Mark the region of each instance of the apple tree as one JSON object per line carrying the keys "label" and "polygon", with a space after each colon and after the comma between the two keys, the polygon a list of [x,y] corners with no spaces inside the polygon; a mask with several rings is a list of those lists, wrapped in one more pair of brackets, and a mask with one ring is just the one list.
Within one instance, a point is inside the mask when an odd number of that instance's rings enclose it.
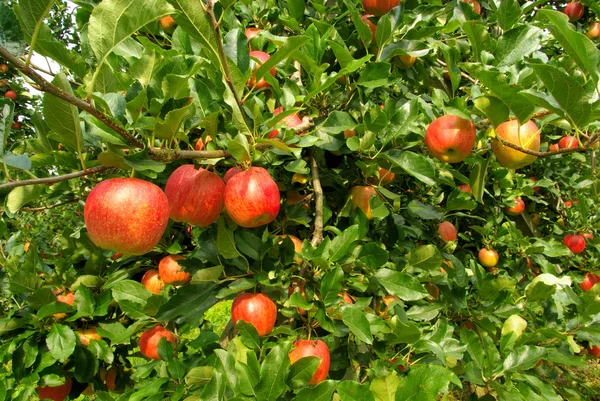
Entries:
{"label": "apple tree", "polygon": [[[600,266],[597,150],[600,137],[600,5],[595,1],[447,0],[286,0],[153,0],[55,1],[23,0],[0,4],[0,152],[2,160],[0,235],[0,400],[93,399],[104,401],[213,400],[554,400],[588,400],[596,391],[584,378],[600,355]],[[206,317],[225,309],[227,325]]]}

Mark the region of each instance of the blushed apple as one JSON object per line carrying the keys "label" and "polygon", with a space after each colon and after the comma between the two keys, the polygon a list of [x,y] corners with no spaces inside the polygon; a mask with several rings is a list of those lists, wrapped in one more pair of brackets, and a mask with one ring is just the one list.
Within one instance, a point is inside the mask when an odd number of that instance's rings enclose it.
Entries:
{"label": "blushed apple", "polygon": [[475,143],[476,137],[476,130],[473,122],[455,115],[446,115],[436,119],[428,126],[425,136],[425,143],[431,154],[439,160],[449,163],[457,163],[465,159],[470,153]]}
{"label": "blushed apple", "polygon": [[515,204],[516,205],[511,207],[507,206],[506,205],[505,210],[506,214],[516,216],[516,215],[520,215],[525,209],[525,205],[524,201],[520,198],[514,198]]}
{"label": "blushed apple", "polygon": [[275,326],[277,314],[277,306],[266,294],[239,294],[234,300],[232,306],[232,319],[234,324],[241,320],[254,326],[260,336],[268,335]]}
{"label": "blushed apple", "polygon": [[[539,151],[540,147],[540,135],[537,125],[531,119],[521,126],[517,120],[513,120],[502,123],[497,127],[495,132],[497,137],[501,138],[502,141],[514,144],[526,149],[534,151]],[[536,156],[522,152],[504,145],[498,139],[492,139],[492,149],[498,161],[505,167],[511,169],[518,169],[526,166],[534,162],[538,158]]]}
{"label": "blushed apple", "polygon": [[304,357],[314,356],[320,358],[321,362],[309,382],[309,385],[316,385],[326,379],[330,368],[330,354],[328,346],[321,340],[298,340],[293,343],[293,349],[289,354],[290,362],[292,366],[295,362]]}
{"label": "blushed apple", "polygon": [[582,253],[585,249],[586,243],[584,235],[574,234],[569,234],[564,237],[563,242],[572,252],[577,254]]}
{"label": "blushed apple", "polygon": [[372,14],[375,16],[381,16],[385,14],[395,7],[400,4],[400,0],[362,0],[363,6],[365,10],[368,14]]}
{"label": "blushed apple", "polygon": [[154,294],[160,294],[165,285],[164,281],[162,279],[159,274],[158,270],[153,269],[147,271],[142,278],[141,283],[144,287]]}
{"label": "blushed apple", "polygon": [[184,271],[182,267],[177,261],[186,259],[180,255],[169,255],[160,260],[158,267],[158,271],[161,278],[165,284],[180,285],[184,285],[189,281],[190,277],[190,273]]}
{"label": "blushed apple", "polygon": [[[297,115],[299,114],[294,114],[284,117],[282,121],[285,123],[288,128],[293,128],[298,126],[302,124],[302,119]],[[279,114],[284,111],[283,107],[279,107],[275,109],[274,108],[273,115],[276,116]],[[268,136],[269,139],[274,137],[278,135],[279,131],[275,128]]]}
{"label": "blushed apple", "polygon": [[491,268],[496,266],[499,260],[499,256],[497,252],[495,250],[484,248],[482,248],[479,252],[478,257],[479,261],[482,265],[486,267]]}
{"label": "blushed apple", "polygon": [[438,227],[438,232],[440,236],[441,239],[446,242],[453,241],[457,239],[457,232],[455,226],[450,222],[445,221],[445,222],[440,223]]}
{"label": "blushed apple", "polygon": [[569,21],[572,22],[579,21],[577,20],[581,19],[584,13],[584,8],[582,4],[576,1],[572,1],[574,2],[571,2],[565,7],[564,12],[569,18]]}
{"label": "blushed apple", "polygon": [[372,197],[377,195],[376,190],[371,186],[355,186],[350,189],[350,198],[352,206],[352,210],[359,208],[363,211],[369,220],[373,219],[373,217],[369,201]]}
{"label": "blushed apple", "polygon": [[160,325],[156,325],[151,329],[144,331],[141,336],[139,342],[140,352],[146,357],[150,359],[159,360],[160,358],[158,351],[158,345],[160,341],[163,337],[174,346],[176,345],[176,338],[174,334]]}
{"label": "blushed apple", "polygon": [[38,386],[37,390],[38,396],[40,400],[49,399],[55,401],[61,401],[65,400],[70,393],[72,388],[72,379],[69,377],[65,377],[65,383],[61,385],[57,386],[46,386],[44,387]]}
{"label": "blushed apple", "polygon": [[563,137],[559,140],[558,145],[559,149],[573,148],[577,148],[579,146],[579,142],[575,136],[567,136]]}
{"label": "blushed apple", "polygon": [[[254,70],[252,75],[248,81],[247,86],[251,88],[260,89],[265,88],[270,86],[263,77],[257,83],[255,74],[257,69],[268,60],[270,59],[270,56],[266,53],[262,51],[250,51],[250,57],[259,61],[257,62],[253,60],[251,62],[251,66]],[[272,67],[268,72],[274,77],[276,73],[276,68]]]}

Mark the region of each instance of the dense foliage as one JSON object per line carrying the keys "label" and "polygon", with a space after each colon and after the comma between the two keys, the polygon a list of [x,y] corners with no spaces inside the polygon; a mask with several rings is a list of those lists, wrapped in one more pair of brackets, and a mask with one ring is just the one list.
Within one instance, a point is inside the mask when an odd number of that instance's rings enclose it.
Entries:
{"label": "dense foliage", "polygon": [[[0,72],[0,99],[3,213],[0,218],[0,401],[86,396],[104,401],[179,400],[436,400],[458,391],[474,400],[589,400],[594,396],[588,384],[570,373],[600,355],[600,286],[594,286],[600,260],[596,158],[600,113],[600,53],[598,49],[600,6],[595,0],[581,0],[581,9],[561,2],[506,0],[475,1],[409,0],[395,7],[393,1],[247,0],[238,1],[134,0],[75,1],[75,9],[51,1],[25,0],[0,4]],[[235,216],[232,205],[240,195],[227,183],[224,212],[207,227],[170,221],[153,251],[137,255],[114,253],[130,243],[127,237],[102,250],[84,223],[84,205],[92,189],[109,178],[136,177],[164,188],[176,168],[192,163],[222,177],[231,167],[261,167],[260,194],[271,194],[269,174],[279,190],[282,204],[268,224]],[[273,330],[255,327],[237,316],[224,328],[205,317],[243,293],[268,295],[278,310]],[[474,133],[464,155],[436,152],[434,137],[444,115],[455,115],[463,139]],[[304,340],[330,351],[330,366],[321,382],[320,357],[298,358],[297,346]],[[36,71],[48,69],[29,62],[32,51],[61,65],[49,84]],[[134,204],[121,212],[121,224],[142,227]],[[509,139],[509,119],[515,127],[528,123],[530,139]],[[188,274],[168,279],[178,262]],[[28,94],[26,83],[43,92],[40,98]]]}

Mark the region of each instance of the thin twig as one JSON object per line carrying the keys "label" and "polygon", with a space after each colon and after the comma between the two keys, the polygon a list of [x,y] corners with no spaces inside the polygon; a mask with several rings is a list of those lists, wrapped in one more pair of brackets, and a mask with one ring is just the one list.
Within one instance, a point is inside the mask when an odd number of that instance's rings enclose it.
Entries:
{"label": "thin twig", "polygon": [[3,184],[0,184],[0,190],[11,189],[17,187],[30,185],[43,184],[48,185],[69,180],[72,179],[89,175],[112,169],[114,167],[106,166],[98,166],[94,167],[68,174],[44,178],[31,179],[25,180],[15,181]]}
{"label": "thin twig", "polygon": [[312,179],[313,188],[315,196],[315,226],[311,243],[313,247],[318,246],[323,240],[323,219],[324,211],[323,190],[321,185],[318,167],[314,154],[312,154],[310,159]]}
{"label": "thin twig", "polygon": [[572,153],[590,151],[593,149],[585,147],[580,147],[559,149],[555,151],[548,151],[544,152],[536,151],[524,148],[518,145],[503,140],[497,136],[494,138],[499,141],[502,145],[519,151],[521,152],[539,157],[546,157],[555,155]]}
{"label": "thin twig", "polygon": [[33,69],[29,68],[26,69],[24,64],[16,57],[6,49],[0,46],[0,56],[24,73],[28,77],[38,84],[41,90],[59,98],[87,112],[100,120],[108,127],[122,137],[133,146],[140,148],[144,146],[142,142],[135,138],[128,132],[110,117],[94,107],[85,101],[66,92],[47,81]]}
{"label": "thin twig", "polygon": [[77,198],[73,198],[75,199],[72,199],[60,202],[57,203],[52,205],[39,207],[29,208],[22,208],[19,210],[22,210],[28,212],[35,212],[47,210],[56,208],[64,205],[78,202],[81,199]]}
{"label": "thin twig", "polygon": [[[469,80],[473,83],[476,84],[477,82],[476,80],[466,73],[462,71],[461,72],[461,76],[462,76]],[[447,64],[443,61],[440,59],[437,60],[443,67],[447,67]]]}

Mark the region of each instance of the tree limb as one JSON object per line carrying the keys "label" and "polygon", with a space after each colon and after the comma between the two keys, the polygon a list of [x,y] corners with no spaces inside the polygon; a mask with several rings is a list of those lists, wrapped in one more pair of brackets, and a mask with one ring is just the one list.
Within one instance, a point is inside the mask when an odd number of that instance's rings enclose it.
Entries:
{"label": "tree limb", "polygon": [[587,147],[580,147],[559,149],[555,151],[548,151],[544,152],[536,151],[524,148],[518,145],[503,140],[499,137],[497,135],[494,139],[499,141],[502,145],[519,151],[521,152],[539,157],[545,157],[562,154],[590,151],[594,149]]}
{"label": "tree limb", "polygon": [[58,207],[68,204],[75,203],[79,201],[81,199],[77,198],[73,198],[75,199],[72,199],[60,202],[57,203],[52,205],[39,207],[29,208],[21,208],[21,210],[28,212],[34,212],[52,209]]}
{"label": "tree limb", "polygon": [[89,175],[112,169],[114,167],[106,166],[98,166],[94,167],[68,174],[44,178],[40,178],[24,180],[9,182],[4,184],[0,184],[0,190],[11,189],[17,187],[30,185],[43,184],[47,185],[65,181],[72,179]]}
{"label": "tree limb", "polygon": [[134,137],[110,117],[94,107],[85,101],[66,92],[47,81],[32,68],[26,68],[22,62],[5,48],[0,46],[0,56],[10,63],[39,85],[40,90],[57,97],[87,112],[100,120],[108,127],[119,135],[132,145],[139,148],[144,147],[143,143]]}
{"label": "tree limb", "polygon": [[321,185],[319,172],[317,163],[313,153],[311,156],[310,160],[312,179],[313,188],[315,196],[315,227],[311,244],[315,247],[319,245],[323,240],[323,221],[324,211],[323,190]]}

